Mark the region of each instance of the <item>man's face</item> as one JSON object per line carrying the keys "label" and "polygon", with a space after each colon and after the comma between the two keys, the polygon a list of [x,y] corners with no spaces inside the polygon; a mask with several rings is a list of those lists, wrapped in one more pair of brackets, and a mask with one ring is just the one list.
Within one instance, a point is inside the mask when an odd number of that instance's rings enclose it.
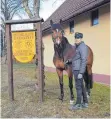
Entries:
{"label": "man's face", "polygon": [[79,37],[79,39],[75,39],[75,43],[78,44],[82,41],[81,40]]}

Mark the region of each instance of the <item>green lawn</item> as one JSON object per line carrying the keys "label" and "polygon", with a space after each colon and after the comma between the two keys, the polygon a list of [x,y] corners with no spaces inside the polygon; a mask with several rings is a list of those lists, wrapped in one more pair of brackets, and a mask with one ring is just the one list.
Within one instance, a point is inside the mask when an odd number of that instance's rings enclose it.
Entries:
{"label": "green lawn", "polygon": [[[33,117],[59,117],[68,118],[66,117],[72,118],[70,117],[77,118],[81,117],[88,118],[110,118],[110,87],[100,84],[94,83],[94,88],[92,89],[92,93],[89,104],[89,108],[83,110],[71,111],[68,110],[69,104],[69,93],[68,80],[67,76],[64,76],[64,94],[65,92],[64,103],[57,99],[60,93],[58,79],[57,74],[55,73],[45,72],[46,77],[46,81],[45,79],[46,84],[44,96],[44,102],[42,103],[39,102],[39,91],[36,90],[35,85],[35,84],[37,80],[35,77],[35,65],[29,64],[14,64],[14,87],[15,101],[11,102],[9,101],[8,92],[8,84],[7,73],[7,69],[6,65],[2,65],[1,92],[1,103],[2,115],[1,113],[2,118],[22,118],[28,117],[26,118]],[[74,88],[75,99],[76,97],[76,93]]]}

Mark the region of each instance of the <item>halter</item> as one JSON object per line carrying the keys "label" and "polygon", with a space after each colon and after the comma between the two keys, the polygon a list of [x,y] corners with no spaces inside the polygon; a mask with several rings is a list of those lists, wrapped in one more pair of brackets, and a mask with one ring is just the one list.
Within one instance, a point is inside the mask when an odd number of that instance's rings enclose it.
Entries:
{"label": "halter", "polygon": [[[64,31],[62,30],[56,29],[56,31],[57,33],[61,31],[63,37],[63,35]],[[57,34],[57,37],[54,39],[53,37],[52,40],[54,43],[55,44],[56,44],[55,39],[59,37]]]}

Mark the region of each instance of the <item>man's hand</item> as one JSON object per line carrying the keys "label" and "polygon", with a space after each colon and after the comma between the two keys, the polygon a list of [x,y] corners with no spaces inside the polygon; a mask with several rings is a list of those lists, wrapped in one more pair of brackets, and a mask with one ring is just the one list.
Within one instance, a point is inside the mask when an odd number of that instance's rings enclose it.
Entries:
{"label": "man's hand", "polygon": [[64,62],[65,65],[70,64],[72,63],[72,59],[68,59],[68,60]]}
{"label": "man's hand", "polygon": [[65,63],[65,65],[69,64],[69,60],[66,60],[68,61],[65,61],[64,65]]}
{"label": "man's hand", "polygon": [[83,77],[83,75],[82,74],[78,74],[78,79],[82,79]]}

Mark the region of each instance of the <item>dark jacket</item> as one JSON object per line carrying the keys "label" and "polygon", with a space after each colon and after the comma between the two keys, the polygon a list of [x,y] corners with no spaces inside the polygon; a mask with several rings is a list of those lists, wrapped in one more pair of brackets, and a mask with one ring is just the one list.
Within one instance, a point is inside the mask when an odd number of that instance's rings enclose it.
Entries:
{"label": "dark jacket", "polygon": [[75,70],[79,70],[79,73],[83,74],[85,72],[87,60],[88,52],[88,48],[83,41],[77,46],[76,47],[76,52],[72,59],[72,66],[73,72]]}

